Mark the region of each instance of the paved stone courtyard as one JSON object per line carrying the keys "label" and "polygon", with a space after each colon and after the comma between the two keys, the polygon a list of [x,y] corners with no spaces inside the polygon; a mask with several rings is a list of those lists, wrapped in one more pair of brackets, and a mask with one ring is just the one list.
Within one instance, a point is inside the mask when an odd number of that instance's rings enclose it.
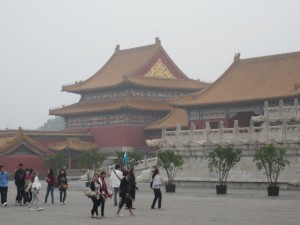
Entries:
{"label": "paved stone courtyard", "polygon": [[[125,217],[116,217],[117,207],[113,207],[113,201],[109,199],[106,203],[105,213],[107,217],[99,220],[90,218],[90,212],[92,205],[91,200],[85,197],[83,193],[84,187],[84,182],[76,181],[69,182],[70,187],[67,193],[67,205],[60,205],[58,199],[60,194],[56,188],[55,193],[55,202],[54,206],[46,205],[44,211],[28,211],[26,206],[14,206],[15,190],[14,182],[10,182],[8,197],[8,202],[9,206],[5,208],[0,207],[0,225],[22,225],[26,224],[49,225],[73,225],[104,224],[111,225],[115,224],[130,225],[145,225],[149,224],[172,225],[182,224],[191,225],[195,224],[200,225],[295,225],[300,224],[300,191],[284,190],[280,190],[280,197],[268,197],[265,189],[254,190],[252,189],[229,189],[227,195],[223,196],[217,196],[214,189],[202,188],[197,188],[177,187],[176,193],[166,193],[162,188],[163,199],[162,204],[163,210],[151,210],[150,205],[153,198],[153,193],[148,184],[137,184],[140,189],[137,193],[136,200],[134,204],[136,216],[129,216],[128,210],[123,209],[121,212]],[[40,195],[43,203],[44,199],[46,183],[43,181],[43,188]]]}

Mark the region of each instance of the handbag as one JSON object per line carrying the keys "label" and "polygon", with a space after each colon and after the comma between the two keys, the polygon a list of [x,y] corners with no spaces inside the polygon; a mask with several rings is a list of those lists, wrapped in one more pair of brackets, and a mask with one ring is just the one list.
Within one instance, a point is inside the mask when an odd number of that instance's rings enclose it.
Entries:
{"label": "handbag", "polygon": [[61,183],[60,187],[63,191],[64,190],[68,189],[68,184],[64,183]]}
{"label": "handbag", "polygon": [[84,193],[86,197],[96,197],[97,193],[96,192],[91,190],[90,188],[86,188],[85,191],[85,193]]}

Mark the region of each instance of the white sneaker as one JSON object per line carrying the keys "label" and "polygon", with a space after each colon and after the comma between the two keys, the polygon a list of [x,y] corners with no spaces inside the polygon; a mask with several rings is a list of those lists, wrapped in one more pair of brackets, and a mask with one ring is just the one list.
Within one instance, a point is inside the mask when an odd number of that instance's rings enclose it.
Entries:
{"label": "white sneaker", "polygon": [[37,210],[37,211],[41,211],[45,209],[41,207],[40,206]]}
{"label": "white sneaker", "polygon": [[7,205],[6,201],[3,205],[3,207],[6,207]]}
{"label": "white sneaker", "polygon": [[63,202],[60,202],[61,205],[63,205]]}
{"label": "white sneaker", "polygon": [[28,210],[30,211],[32,211],[35,210],[29,207]]}

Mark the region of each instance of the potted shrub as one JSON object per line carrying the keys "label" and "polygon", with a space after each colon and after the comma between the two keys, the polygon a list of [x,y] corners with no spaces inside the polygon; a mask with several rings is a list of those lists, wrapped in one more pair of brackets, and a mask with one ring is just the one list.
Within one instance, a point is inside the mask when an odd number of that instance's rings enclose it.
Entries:
{"label": "potted shrub", "polygon": [[208,161],[208,167],[210,172],[215,171],[217,175],[217,177],[219,181],[219,185],[216,185],[216,190],[217,194],[226,194],[227,192],[227,180],[229,173],[230,169],[238,162],[240,161],[240,159],[242,151],[238,149],[236,149],[231,146],[218,146],[210,152],[207,154],[206,158]]}
{"label": "potted shrub", "polygon": [[90,150],[85,152],[80,156],[79,155],[78,161],[80,165],[81,169],[82,169],[86,172],[87,176],[86,188],[87,187],[88,187],[93,176],[95,169],[101,167],[102,163],[105,159],[106,158],[104,154],[95,152],[95,151]]}
{"label": "potted shrub", "polygon": [[181,170],[183,165],[184,161],[181,155],[179,155],[177,151],[173,150],[160,150],[159,152],[158,150],[157,157],[158,161],[157,163],[158,167],[164,169],[167,175],[166,192],[175,192],[176,185],[174,184],[173,183],[174,179],[177,174],[178,170]]}
{"label": "potted shrub", "polygon": [[267,176],[268,184],[267,191],[268,189],[268,196],[279,196],[279,187],[277,181],[280,174],[281,170],[283,170],[285,166],[289,164],[289,162],[285,157],[286,152],[287,150],[271,144],[266,144],[257,150],[254,156],[253,160],[256,164],[257,169],[260,171],[260,170],[264,170]]}

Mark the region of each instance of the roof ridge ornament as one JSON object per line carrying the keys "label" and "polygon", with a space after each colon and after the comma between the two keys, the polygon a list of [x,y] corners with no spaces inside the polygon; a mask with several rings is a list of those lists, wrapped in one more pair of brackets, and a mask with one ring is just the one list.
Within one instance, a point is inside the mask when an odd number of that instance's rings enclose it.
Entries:
{"label": "roof ridge ornament", "polygon": [[158,36],[157,38],[156,36],[155,40],[155,44],[161,44],[161,42]]}
{"label": "roof ridge ornament", "polygon": [[118,53],[120,50],[120,45],[118,43],[115,48],[115,53]]}
{"label": "roof ridge ornament", "polygon": [[240,53],[238,51],[236,54],[235,52],[234,61],[235,62],[236,62],[240,60]]}

